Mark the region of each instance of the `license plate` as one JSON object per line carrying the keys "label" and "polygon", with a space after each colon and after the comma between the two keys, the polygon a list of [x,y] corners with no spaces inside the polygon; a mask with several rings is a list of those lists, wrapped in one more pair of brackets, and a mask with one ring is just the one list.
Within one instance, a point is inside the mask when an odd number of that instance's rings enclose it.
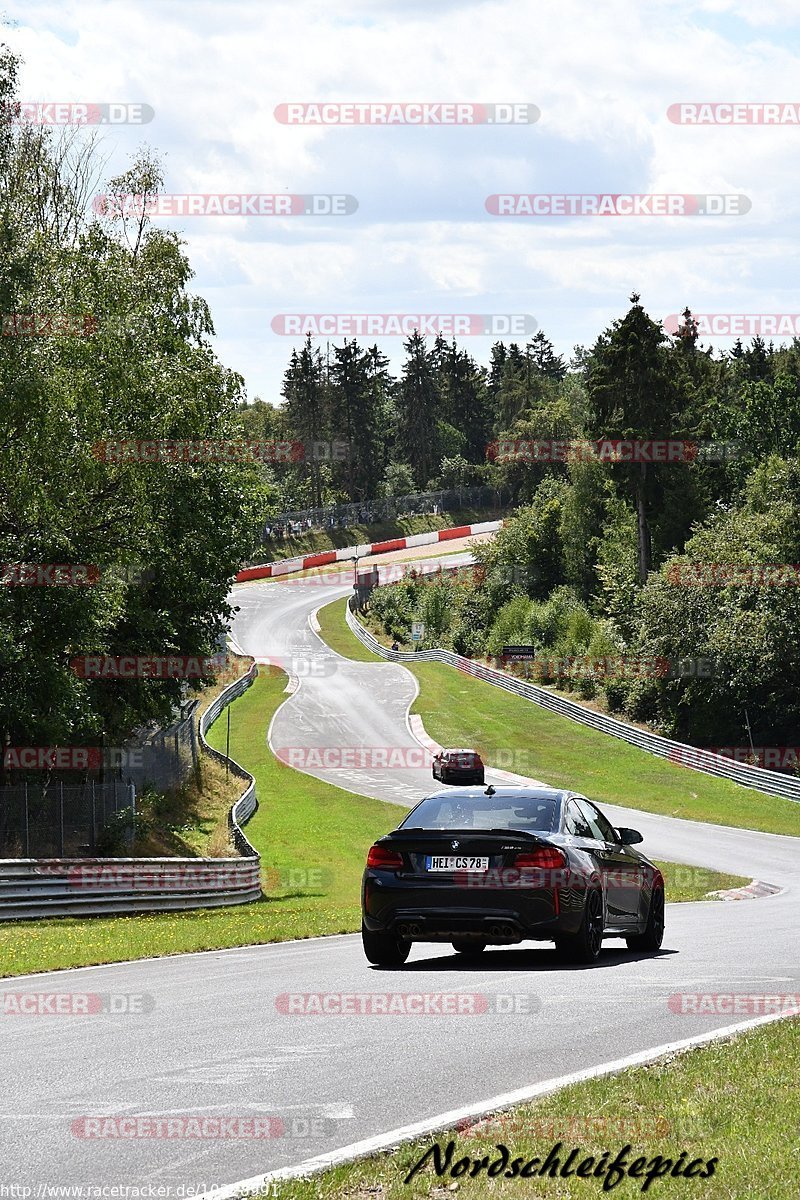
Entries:
{"label": "license plate", "polygon": [[487,872],[489,868],[489,857],[456,857],[426,856],[426,870],[433,872],[471,871],[478,872]]}

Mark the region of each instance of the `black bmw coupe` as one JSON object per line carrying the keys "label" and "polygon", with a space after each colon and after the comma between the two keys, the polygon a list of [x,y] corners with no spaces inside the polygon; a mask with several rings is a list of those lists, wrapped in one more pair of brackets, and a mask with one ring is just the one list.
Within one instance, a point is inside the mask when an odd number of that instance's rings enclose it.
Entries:
{"label": "black bmw coupe", "polygon": [[362,939],[368,961],[383,966],[402,965],[414,942],[451,942],[457,953],[478,954],[488,945],[514,945],[526,940],[552,941],[570,961],[590,963],[599,957],[603,937],[622,937],[633,951],[657,951],[661,946],[664,928],[664,880],[656,865],[631,846],[644,840],[636,830],[614,827],[593,802],[576,793],[549,788],[495,787],[441,791],[422,800],[395,830],[370,847],[362,885]]}

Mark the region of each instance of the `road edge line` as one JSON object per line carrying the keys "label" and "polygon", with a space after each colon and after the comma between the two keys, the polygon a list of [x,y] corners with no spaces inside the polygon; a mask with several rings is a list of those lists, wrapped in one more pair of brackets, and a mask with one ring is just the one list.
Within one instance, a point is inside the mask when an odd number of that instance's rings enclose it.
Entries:
{"label": "road edge line", "polygon": [[558,1091],[573,1084],[620,1073],[630,1067],[647,1065],[669,1054],[681,1053],[703,1045],[735,1037],[756,1028],[798,1015],[793,1012],[766,1015],[647,1050],[616,1060],[496,1096],[487,1100],[381,1134],[315,1157],[293,1167],[282,1168],[204,1193],[194,1200],[237,1200],[262,1190],[274,1181],[303,1178],[319,1174],[328,1169],[387,1150],[429,1134],[440,1132],[470,1118],[479,1118]]}

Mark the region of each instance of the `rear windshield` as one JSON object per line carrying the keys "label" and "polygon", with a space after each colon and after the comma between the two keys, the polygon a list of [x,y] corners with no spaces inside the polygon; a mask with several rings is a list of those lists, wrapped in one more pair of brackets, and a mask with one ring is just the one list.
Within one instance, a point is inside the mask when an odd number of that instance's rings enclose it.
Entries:
{"label": "rear windshield", "polygon": [[482,795],[468,798],[455,792],[444,796],[426,798],[398,828],[445,829],[503,829],[536,832],[551,832],[555,830],[558,813],[557,801],[553,799],[523,798],[511,800],[507,797]]}

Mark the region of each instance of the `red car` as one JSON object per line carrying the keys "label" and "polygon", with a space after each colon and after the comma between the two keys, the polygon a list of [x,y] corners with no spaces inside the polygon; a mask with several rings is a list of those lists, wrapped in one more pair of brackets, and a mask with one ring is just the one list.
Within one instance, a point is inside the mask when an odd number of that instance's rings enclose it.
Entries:
{"label": "red car", "polygon": [[481,784],[485,783],[484,774],[484,765],[480,756],[474,749],[444,749],[434,756],[432,763],[432,776],[444,783],[473,784]]}

